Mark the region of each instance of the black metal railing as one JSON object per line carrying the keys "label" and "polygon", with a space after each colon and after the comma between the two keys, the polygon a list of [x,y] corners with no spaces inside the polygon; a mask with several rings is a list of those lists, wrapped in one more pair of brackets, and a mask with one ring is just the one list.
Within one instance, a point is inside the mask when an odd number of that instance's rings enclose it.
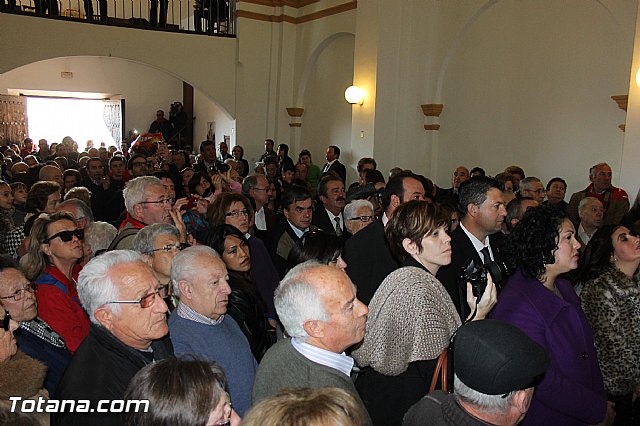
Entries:
{"label": "black metal railing", "polygon": [[235,6],[236,0],[0,0],[0,12],[34,15],[43,17],[129,27],[155,29],[169,31],[188,32],[211,35],[235,36]]}

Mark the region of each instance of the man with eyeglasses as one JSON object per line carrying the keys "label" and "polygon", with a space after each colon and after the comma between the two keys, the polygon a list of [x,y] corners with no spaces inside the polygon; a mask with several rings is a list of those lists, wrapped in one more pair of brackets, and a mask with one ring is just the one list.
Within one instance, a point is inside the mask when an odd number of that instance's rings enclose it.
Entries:
{"label": "man with eyeglasses", "polygon": [[149,169],[149,165],[145,156],[141,154],[136,154],[131,157],[127,163],[127,168],[133,178],[144,176],[148,175],[150,170]]}
{"label": "man with eyeglasses", "polygon": [[[145,261],[153,270],[155,276],[161,284],[171,285],[170,271],[173,258],[183,249],[189,245],[180,243],[180,235],[179,231],[175,226],[164,223],[157,223],[145,227],[138,232],[133,241],[133,249],[142,254]],[[175,302],[170,294],[164,299],[171,313],[175,308]]]}
{"label": "man with eyeglasses", "polygon": [[121,212],[124,210],[124,202],[122,192],[113,185],[110,178],[105,172],[102,161],[97,157],[91,157],[87,162],[86,167],[87,177],[77,185],[86,187],[91,193],[91,209],[94,213],[95,219],[101,221],[111,222],[116,221]]}
{"label": "man with eyeglasses", "polygon": [[375,220],[374,209],[373,204],[367,200],[354,200],[345,206],[343,213],[345,224],[350,234],[354,235],[358,232],[366,227]]}
{"label": "man with eyeglasses", "polygon": [[311,230],[318,228],[312,225],[313,211],[313,204],[310,192],[306,188],[296,185],[291,185],[284,192],[281,197],[281,202],[284,218],[280,222],[270,237],[270,245],[269,250],[272,256],[273,262],[281,278],[286,273],[288,255],[298,240],[302,237],[304,233]]}
{"label": "man with eyeglasses", "polygon": [[546,192],[544,185],[539,178],[530,176],[521,180],[519,186],[519,192],[520,196],[525,197],[529,197],[536,201],[538,204],[542,204],[545,198]]}
{"label": "man with eyeglasses", "polygon": [[210,247],[202,245],[188,248],[176,255],[171,264],[171,278],[174,292],[180,299],[180,303],[169,319],[169,326],[176,355],[189,353],[203,357],[210,361],[214,361],[224,369],[228,382],[228,388],[234,408],[241,417],[251,407],[251,396],[257,363],[252,353],[247,339],[236,322],[226,311],[231,293],[226,266],[217,253]]}
{"label": "man with eyeglasses", "polygon": [[174,223],[180,231],[181,242],[186,242],[186,228],[180,214],[172,205],[173,201],[160,180],[153,176],[144,176],[129,180],[124,190],[124,196],[127,213],[125,220],[121,224],[118,232],[109,249],[132,249],[134,236],[144,227],[156,223]]}
{"label": "man with eyeglasses", "polygon": [[268,208],[267,204],[272,193],[271,188],[267,179],[264,175],[252,175],[245,178],[242,185],[243,194],[252,200],[255,205],[254,226],[256,230],[256,235],[268,246],[268,238],[269,232],[273,231],[277,223],[277,218],[275,212]]}
{"label": "man with eyeglasses", "polygon": [[118,250],[106,253],[93,259],[83,268],[78,280],[78,293],[81,304],[89,314],[91,325],[89,334],[77,350],[61,380],[54,398],[69,400],[90,400],[91,408],[89,413],[74,413],[66,412],[53,415],[53,424],[119,425],[123,422],[120,413],[97,412],[98,401],[123,399],[128,384],[137,372],[150,363],[173,356],[166,318],[167,306],[163,300],[168,287],[160,284],[140,254],[130,250]]}
{"label": "man with eyeglasses", "polygon": [[43,320],[37,316],[37,307],[35,291],[31,284],[25,277],[14,260],[8,256],[2,255],[0,259],[0,305],[19,324],[19,328],[14,333],[17,343],[21,351],[45,364],[47,368],[44,385],[51,395],[53,394],[72,356],[66,346],[64,339],[57,333]]}

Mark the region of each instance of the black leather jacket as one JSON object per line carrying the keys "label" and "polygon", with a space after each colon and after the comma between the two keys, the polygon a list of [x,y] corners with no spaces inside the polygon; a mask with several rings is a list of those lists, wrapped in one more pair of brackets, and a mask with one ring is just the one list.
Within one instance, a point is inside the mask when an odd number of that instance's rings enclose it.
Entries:
{"label": "black leather jacket", "polygon": [[267,350],[276,341],[275,333],[269,330],[269,325],[266,319],[265,310],[265,304],[260,295],[248,272],[246,273],[228,270],[229,276],[229,284],[232,290],[229,300],[227,312],[237,323],[247,338],[252,352],[257,361],[259,362]]}

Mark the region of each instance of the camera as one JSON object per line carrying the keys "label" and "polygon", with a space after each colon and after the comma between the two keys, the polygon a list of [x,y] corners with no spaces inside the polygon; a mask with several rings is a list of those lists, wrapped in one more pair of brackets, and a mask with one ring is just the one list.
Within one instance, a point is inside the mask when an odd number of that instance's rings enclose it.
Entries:
{"label": "camera", "polygon": [[485,290],[488,283],[487,278],[489,273],[491,275],[498,291],[500,288],[500,283],[510,274],[510,270],[504,262],[500,262],[492,261],[485,264],[478,265],[472,257],[462,269],[459,279],[460,286],[466,287],[467,282],[471,283],[473,293],[476,298],[481,298]]}
{"label": "camera", "polygon": [[209,167],[209,173],[212,174],[219,173],[226,173],[230,170],[230,166],[227,164],[222,162],[216,161],[214,164]]}

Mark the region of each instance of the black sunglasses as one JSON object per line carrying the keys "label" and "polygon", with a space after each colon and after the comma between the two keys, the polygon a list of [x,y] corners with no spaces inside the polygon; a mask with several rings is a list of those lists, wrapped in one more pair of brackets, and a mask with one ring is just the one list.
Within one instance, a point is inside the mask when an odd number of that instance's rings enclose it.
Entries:
{"label": "black sunglasses", "polygon": [[11,317],[8,311],[5,311],[5,315],[3,319],[2,326],[5,331],[9,331],[10,327],[10,323]]}
{"label": "black sunglasses", "polygon": [[59,232],[47,238],[42,242],[48,243],[52,240],[58,237],[64,242],[70,242],[74,236],[80,240],[84,240],[84,231],[80,229],[73,230],[68,230]]}

